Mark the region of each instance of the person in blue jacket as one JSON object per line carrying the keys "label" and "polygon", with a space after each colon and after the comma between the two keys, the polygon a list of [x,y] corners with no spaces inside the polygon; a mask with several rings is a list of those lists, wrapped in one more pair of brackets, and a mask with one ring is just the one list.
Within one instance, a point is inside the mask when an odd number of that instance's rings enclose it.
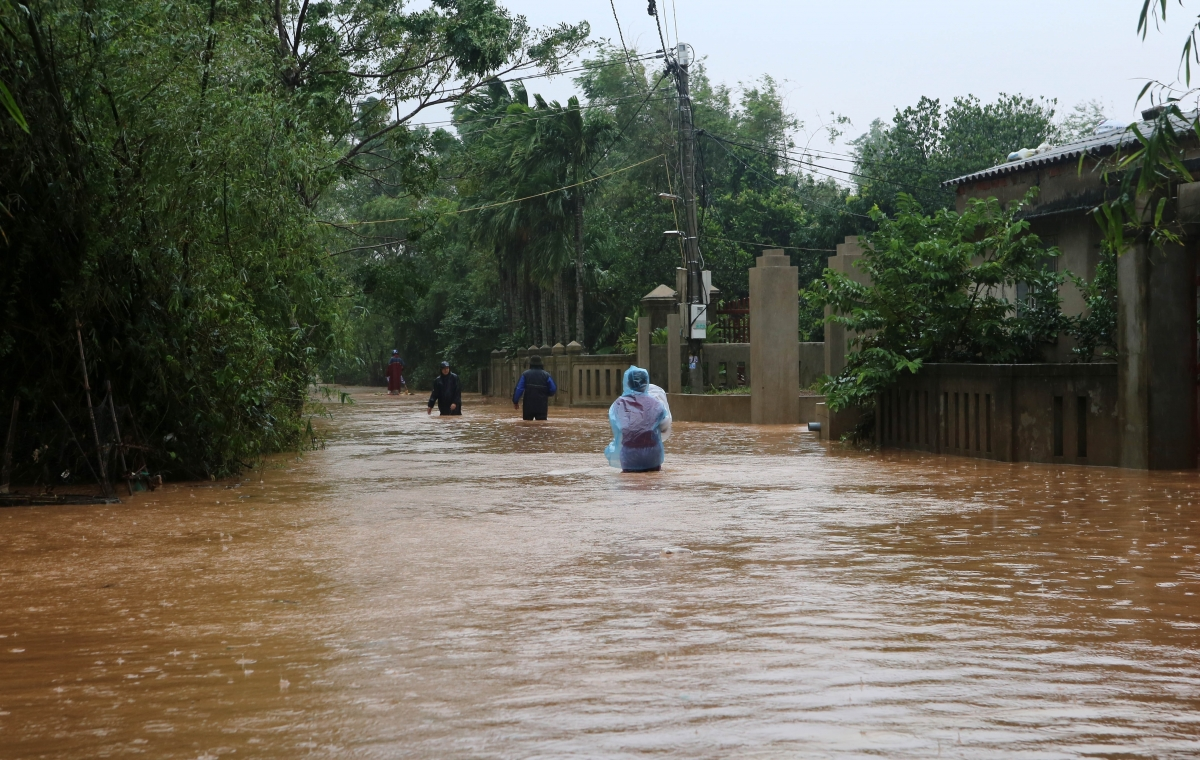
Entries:
{"label": "person in blue jacket", "polygon": [[556,395],[557,387],[551,375],[543,369],[543,360],[539,355],[530,356],[529,367],[519,378],[513,397],[514,408],[518,408],[523,395],[524,399],[523,420],[546,420],[548,413],[548,398]]}
{"label": "person in blue jacket", "polygon": [[608,413],[614,440],[605,448],[605,455],[612,466],[620,468],[624,472],[642,472],[659,471],[664,460],[663,433],[670,423],[665,406],[650,393],[649,375],[646,370],[632,365],[626,372],[623,379],[623,394],[613,402]]}

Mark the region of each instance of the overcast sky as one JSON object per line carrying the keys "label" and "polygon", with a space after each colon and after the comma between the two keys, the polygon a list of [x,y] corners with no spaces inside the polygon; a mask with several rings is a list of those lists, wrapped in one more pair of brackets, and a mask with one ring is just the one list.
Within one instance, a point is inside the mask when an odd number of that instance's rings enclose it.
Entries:
{"label": "overcast sky", "polygon": [[[661,17],[669,23],[669,45],[682,38],[705,60],[711,79],[733,86],[769,74],[781,83],[789,110],[813,130],[834,111],[853,120],[845,139],[861,134],[875,117],[890,120],[896,108],[913,104],[923,95],[948,99],[970,93],[991,101],[1001,92],[1057,98],[1061,112],[1084,100],[1103,100],[1110,116],[1126,121],[1136,118],[1135,98],[1148,77],[1174,82],[1178,77],[1178,56],[1185,35],[1200,9],[1200,0],[1185,0],[1190,8],[1170,2],[1168,23],[1142,41],[1135,31],[1141,0],[737,0],[658,0]],[[501,0],[511,12],[526,16],[532,26],[588,20],[594,37],[619,41],[609,0]],[[659,47],[653,18],[646,14],[647,0],[613,0],[627,43],[645,52]],[[568,78],[531,80],[529,89],[562,100],[575,90]]]}

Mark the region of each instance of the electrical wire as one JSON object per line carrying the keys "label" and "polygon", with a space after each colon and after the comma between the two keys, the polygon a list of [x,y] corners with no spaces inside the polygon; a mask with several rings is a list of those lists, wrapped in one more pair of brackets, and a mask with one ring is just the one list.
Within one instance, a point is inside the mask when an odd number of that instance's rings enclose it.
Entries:
{"label": "electrical wire", "polygon": [[[608,63],[586,64],[585,65],[573,68],[564,69],[554,72],[550,72],[519,77],[507,80],[498,80],[505,82],[523,81],[527,79],[546,78],[558,76],[562,74],[592,70],[617,65],[622,65],[621,62],[612,62]],[[665,56],[655,53],[649,53],[633,57],[639,61],[656,59]]]}
{"label": "electrical wire", "polygon": [[624,39],[623,33],[615,6],[615,0],[610,0],[610,4],[615,22],[617,27],[622,48],[631,74],[635,79],[639,78],[634,68],[630,59],[630,55]]}
{"label": "electrical wire", "polygon": [[[577,187],[609,177],[632,169],[663,157],[663,153],[633,164],[610,172],[575,183],[543,192],[519,198],[469,208],[443,212],[440,216],[456,215],[476,211],[517,203]],[[318,219],[318,223],[338,227],[346,227],[410,221],[423,217],[407,217],[401,218],[352,222],[332,222]]]}
{"label": "electrical wire", "polygon": [[[589,173],[608,156],[612,149],[622,137],[627,129],[637,117],[652,95],[666,77],[668,73],[664,72],[660,77],[648,91],[645,98],[630,117],[601,157],[589,168]],[[666,100],[671,98],[664,98],[660,100]]]}
{"label": "electrical wire", "polygon": [[676,0],[671,0],[671,4],[673,21],[675,29],[675,33],[677,44],[680,38],[678,28],[676,8]]}
{"label": "electrical wire", "polygon": [[808,252],[832,252],[836,253],[836,249],[825,249],[778,245],[773,243],[757,243],[730,239],[708,235],[701,235],[706,239],[754,246],[771,249],[776,249],[792,250]]}
{"label": "electrical wire", "polygon": [[[743,160],[727,148],[722,140],[715,140],[716,144],[720,146],[729,156],[749,170],[758,175],[765,180],[778,187],[790,190],[795,192],[795,188],[788,187],[778,182],[778,181],[763,174]],[[856,213],[844,208],[839,208],[811,198],[802,198],[804,202],[809,203],[826,208],[833,211],[847,214],[858,218],[871,219],[868,215]]]}
{"label": "electrical wire", "polygon": [[[798,149],[779,149],[779,153],[785,155],[802,164],[809,164],[813,163],[811,155],[822,160],[839,161],[864,165],[872,165],[895,169],[904,169],[900,165],[890,162],[870,159],[855,155],[817,149],[813,150],[808,148],[802,150]],[[830,171],[839,171],[830,167]],[[741,146],[756,149],[750,146]]]}
{"label": "electrical wire", "polygon": [[[812,162],[802,162],[811,167],[815,167],[826,172],[835,172],[876,182],[880,182],[922,192],[937,191],[941,188],[921,186],[874,177],[856,172],[847,171],[819,165]],[[733,145],[756,152],[762,155],[776,159],[780,158],[779,154],[763,150],[757,147],[722,137],[705,131],[704,135],[716,141]],[[823,173],[819,171],[814,173]]]}
{"label": "electrical wire", "polygon": [[656,29],[660,38],[660,44],[662,44],[662,52],[665,56],[668,52],[669,49],[666,43],[661,26],[655,0],[650,0],[649,11],[650,11],[650,15],[654,17],[656,22]]}
{"label": "electrical wire", "polygon": [[[533,74],[505,79],[495,78],[486,80],[475,85],[465,85],[445,90],[442,94],[449,94],[459,90],[478,90],[484,85],[494,82],[509,84],[517,82],[522,82],[529,79],[548,78],[565,74],[598,69],[616,65],[625,65],[624,62],[586,63],[581,66],[563,69],[553,72],[546,72],[538,74]],[[633,56],[634,60],[641,61],[652,60],[665,57],[665,54],[649,53]],[[367,100],[355,102],[354,106],[360,106],[372,103],[376,103],[387,100],[384,98],[379,98],[375,100]]]}
{"label": "electrical wire", "polygon": [[[558,113],[540,113],[532,108],[529,114],[505,114],[496,118],[504,120],[510,123],[521,123],[555,117]],[[596,108],[607,108],[633,99],[632,98],[600,104],[579,105],[579,110],[590,110]],[[479,129],[459,132],[459,137],[464,137],[485,132],[500,126],[499,122],[493,125]],[[639,111],[651,98],[647,97],[638,108]],[[487,121],[494,117],[488,117],[473,121]],[[673,99],[672,97],[658,99],[664,101]]]}
{"label": "electrical wire", "polygon": [[[668,190],[672,197],[670,200],[675,221],[675,229],[678,230],[680,226],[678,212],[675,201],[675,195],[668,162],[665,154],[663,154],[664,168],[668,184]],[[686,265],[686,255],[684,250],[682,237],[678,237],[679,249],[681,259]]]}

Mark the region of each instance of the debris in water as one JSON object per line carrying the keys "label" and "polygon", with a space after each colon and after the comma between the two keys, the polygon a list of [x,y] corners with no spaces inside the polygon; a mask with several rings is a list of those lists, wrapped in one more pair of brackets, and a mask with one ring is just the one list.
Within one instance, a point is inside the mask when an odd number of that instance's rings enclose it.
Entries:
{"label": "debris in water", "polygon": [[673,555],[678,554],[693,553],[692,550],[683,547],[675,546],[669,546],[662,549],[661,553],[665,555]]}

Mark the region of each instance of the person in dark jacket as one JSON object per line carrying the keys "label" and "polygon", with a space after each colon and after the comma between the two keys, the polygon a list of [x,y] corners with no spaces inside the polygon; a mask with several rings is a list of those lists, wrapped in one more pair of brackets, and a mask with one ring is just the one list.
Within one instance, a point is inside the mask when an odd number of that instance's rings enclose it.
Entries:
{"label": "person in dark jacket", "polygon": [[530,368],[521,375],[514,392],[513,398],[514,408],[520,408],[520,400],[524,396],[523,420],[546,420],[548,412],[548,397],[554,396],[557,391],[556,385],[551,375],[544,370],[542,357],[534,355],[529,360]]}
{"label": "person in dark jacket", "polygon": [[461,415],[461,388],[458,375],[450,371],[450,366],[448,362],[443,361],[440,366],[440,373],[433,383],[433,388],[428,404],[427,414],[431,414],[434,404],[437,404],[441,416],[454,415]]}

